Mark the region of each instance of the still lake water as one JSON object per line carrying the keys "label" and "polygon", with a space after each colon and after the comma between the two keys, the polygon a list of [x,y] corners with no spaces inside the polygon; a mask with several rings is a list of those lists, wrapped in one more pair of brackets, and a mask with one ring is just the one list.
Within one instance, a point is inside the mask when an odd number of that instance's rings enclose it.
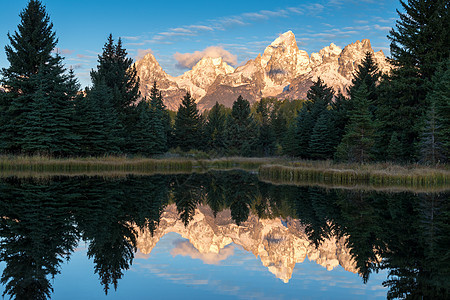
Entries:
{"label": "still lake water", "polygon": [[384,192],[276,185],[260,182],[255,174],[239,171],[227,171],[202,174],[104,177],[1,178],[0,183],[1,289],[7,298],[28,299],[172,299],[183,297],[189,299],[215,298],[220,299],[366,299],[405,298],[444,299],[449,297],[450,273],[450,212],[449,193]]}

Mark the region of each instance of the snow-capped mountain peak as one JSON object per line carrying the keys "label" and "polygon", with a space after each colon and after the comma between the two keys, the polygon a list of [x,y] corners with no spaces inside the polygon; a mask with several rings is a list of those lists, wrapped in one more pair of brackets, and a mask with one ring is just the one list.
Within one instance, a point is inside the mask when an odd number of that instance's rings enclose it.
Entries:
{"label": "snow-capped mountain peak", "polygon": [[293,77],[307,72],[310,59],[306,51],[299,50],[295,37],[292,31],[288,31],[277,38],[265,49],[261,59],[261,63],[269,79],[277,85],[283,85],[289,82]]}
{"label": "snow-capped mountain peak", "polygon": [[213,58],[211,57],[204,57],[190,70],[186,72],[182,75],[174,79],[180,87],[190,92],[193,97],[198,100],[206,94],[206,90],[209,88],[219,75],[224,75],[229,74],[234,72],[234,68],[226,63],[222,58],[218,57]]}
{"label": "snow-capped mountain peak", "polygon": [[320,77],[337,92],[345,93],[358,66],[367,52],[371,52],[381,71],[387,73],[392,67],[386,59],[382,51],[374,52],[368,39],[357,41],[342,48],[332,43],[319,51],[310,55],[305,51],[299,49],[293,31],[287,31],[275,39],[271,44],[267,46],[262,54],[235,69],[219,57],[204,57],[190,70],[180,76],[174,78],[165,73],[152,54],[148,54],[136,64],[141,83],[141,92],[143,96],[147,96],[151,87],[156,80],[165,100],[166,105],[171,109],[177,110],[183,94],[189,91],[197,101],[200,110],[212,108],[216,101],[230,107],[240,94],[251,102],[259,101],[263,97],[272,97],[296,99],[306,98],[306,93],[313,81]]}
{"label": "snow-capped mountain peak", "polygon": [[275,47],[276,47],[282,44],[291,44],[295,42],[296,42],[294,33],[290,30],[282,34],[276,39],[272,42],[270,46]]}

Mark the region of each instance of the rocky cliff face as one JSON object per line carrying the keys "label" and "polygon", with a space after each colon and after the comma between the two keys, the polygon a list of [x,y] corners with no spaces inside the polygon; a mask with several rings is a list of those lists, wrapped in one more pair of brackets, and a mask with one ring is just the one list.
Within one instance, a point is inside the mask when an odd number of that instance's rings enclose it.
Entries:
{"label": "rocky cliff face", "polygon": [[365,39],[348,45],[342,49],[333,43],[310,56],[305,51],[299,50],[293,33],[289,31],[276,38],[266,49],[263,54],[241,66],[235,69],[228,65],[220,58],[213,58],[205,57],[190,70],[178,77],[172,77],[165,73],[151,53],[135,64],[141,79],[141,92],[145,97],[148,93],[155,79],[163,93],[166,105],[171,109],[177,109],[183,95],[188,90],[197,101],[199,108],[203,110],[211,108],[216,101],[230,107],[240,94],[252,103],[263,97],[271,97],[297,99],[305,98],[307,92],[313,81],[320,77],[337,92],[346,93],[346,88],[350,85],[354,73],[367,51],[372,53],[381,71],[388,72],[392,66],[387,62],[382,51],[374,53],[369,40]]}
{"label": "rocky cliff face", "polygon": [[186,91],[180,88],[174,79],[164,71],[157,61],[153,54],[148,53],[145,57],[135,63],[136,70],[140,80],[140,89],[142,96],[147,97],[150,95],[150,91],[155,81],[158,83],[158,87],[161,91],[167,107],[172,110],[177,110],[183,96],[185,95]]}
{"label": "rocky cliff face", "polygon": [[356,267],[349,250],[345,245],[345,238],[333,238],[326,240],[317,248],[309,240],[302,226],[298,220],[289,220],[283,221],[279,218],[271,220],[262,220],[252,214],[246,222],[238,226],[234,223],[229,210],[220,212],[215,219],[210,208],[206,206],[198,206],[192,221],[185,227],[183,222],[179,219],[175,205],[169,205],[162,215],[159,226],[152,236],[148,230],[140,232],[137,241],[137,247],[143,254],[150,254],[152,250],[164,235],[171,232],[177,233],[188,240],[201,254],[220,254],[224,247],[232,243],[240,246],[247,251],[251,252],[260,259],[263,265],[278,278],[287,283],[291,277],[296,263],[301,263],[307,258],[330,270],[340,265],[347,271],[356,273]]}
{"label": "rocky cliff face", "polygon": [[366,51],[372,53],[377,64],[380,70],[385,73],[391,69],[391,65],[387,61],[382,51],[374,52],[368,39],[365,39],[348,45],[342,50],[333,43],[316,53],[311,54],[310,65],[311,63],[311,71],[294,79],[290,85],[281,94],[277,95],[278,98],[301,99],[306,97],[306,94],[313,81],[320,77],[327,85],[332,87],[336,93],[340,92],[346,95],[346,89],[350,86],[353,76],[358,66],[365,56]]}
{"label": "rocky cliff face", "polygon": [[230,74],[234,72],[234,68],[229,65],[222,60],[222,58],[215,58],[205,57],[198,62],[193,68],[175,79],[179,86],[179,87],[184,89],[190,92],[192,96],[196,99],[200,99],[204,97],[207,93],[207,89],[211,86],[219,75],[225,75]]}
{"label": "rocky cliff face", "polygon": [[226,106],[231,107],[233,102],[241,95],[252,103],[261,98],[264,85],[265,72],[261,64],[261,56],[259,56],[254,60],[250,60],[244,65],[239,67],[232,73],[220,76],[218,76],[212,85],[208,88],[205,96],[199,101],[198,106],[200,110],[210,109],[214,105],[216,101]]}

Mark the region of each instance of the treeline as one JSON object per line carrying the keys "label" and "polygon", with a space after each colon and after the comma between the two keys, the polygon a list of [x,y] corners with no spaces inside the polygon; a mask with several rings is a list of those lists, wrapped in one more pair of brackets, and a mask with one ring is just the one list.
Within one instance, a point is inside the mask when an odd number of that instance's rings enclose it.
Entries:
{"label": "treeline", "polygon": [[[182,175],[130,176],[116,178],[88,177],[58,177],[42,179],[8,177],[0,180],[0,259],[5,264],[0,281],[5,287],[3,296],[19,299],[46,299],[51,297],[53,281],[57,279],[64,261],[70,259],[78,244],[83,241],[87,243],[87,256],[93,260],[93,267],[105,292],[116,288],[128,269],[132,266],[140,231],[157,232],[160,225],[161,218],[168,205],[175,204],[179,219],[189,227],[199,205],[208,206],[214,216],[229,209],[231,221],[248,229],[247,219],[252,215],[262,219],[280,218],[291,229],[293,219],[300,221],[310,241],[317,246],[331,238],[344,237],[359,273],[366,283],[371,273],[386,269],[389,275],[383,285],[389,288],[386,298],[417,299],[449,299],[449,218],[450,206],[447,193],[438,194],[422,193],[387,193],[276,185],[260,182],[255,174],[240,171]],[[271,248],[283,247],[277,239],[267,239],[267,246]],[[253,234],[261,234],[259,226]]]}
{"label": "treeline", "polygon": [[318,78],[309,90],[306,101],[264,99],[252,105],[240,96],[230,109],[216,103],[210,111],[201,114],[189,92],[184,97],[177,113],[168,111],[155,81],[149,98],[142,98],[139,92],[139,80],[132,62],[119,39],[116,44],[110,35],[98,60],[98,67],[91,72],[92,86],[81,93],[72,71],[64,70],[61,56],[53,53],[57,40],[45,8],[40,1],[32,0],[20,15],[21,22],[13,35],[8,35],[11,45],[4,47],[11,67],[2,70],[1,83],[7,92],[0,94],[0,152],[7,154],[49,154],[55,156],[99,156],[117,154],[151,156],[165,153],[170,149],[178,149],[183,152],[194,150],[203,151],[215,156],[231,155],[252,156],[286,155],[306,159],[328,159],[363,163],[371,161],[418,162],[430,164],[444,163],[448,161],[450,150],[450,94],[449,25],[448,1],[410,1],[402,4],[405,11],[389,34],[393,68],[389,74],[381,74],[370,53],[361,61],[346,95],[336,94]]}

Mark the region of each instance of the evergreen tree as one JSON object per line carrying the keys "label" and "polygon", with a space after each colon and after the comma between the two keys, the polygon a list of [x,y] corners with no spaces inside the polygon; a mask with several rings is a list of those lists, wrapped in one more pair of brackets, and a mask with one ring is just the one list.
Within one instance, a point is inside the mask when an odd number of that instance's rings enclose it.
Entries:
{"label": "evergreen tree", "polygon": [[427,96],[431,106],[428,113],[428,128],[424,132],[430,133],[430,126],[432,122],[435,122],[434,128],[435,132],[435,138],[441,149],[440,152],[441,161],[445,162],[450,160],[450,88],[449,90],[450,82],[450,59],[448,59],[438,71],[433,79],[431,92]]}
{"label": "evergreen tree", "polygon": [[294,139],[296,145],[294,149],[294,155],[304,158],[310,158],[309,147],[311,136],[317,120],[324,111],[326,111],[333,98],[334,94],[332,88],[326,86],[322,80],[319,77],[313,84],[307,94],[307,100],[302,108],[301,108],[296,121],[297,123],[295,127],[296,130]]}
{"label": "evergreen tree", "polygon": [[337,159],[352,162],[364,163],[369,161],[373,158],[372,149],[374,142],[374,124],[372,120],[372,116],[369,110],[369,103],[367,99],[368,95],[367,88],[364,82],[355,93],[354,99],[355,109],[351,112],[349,124],[347,126],[341,142],[337,148],[336,157]]}
{"label": "evergreen tree", "polygon": [[349,117],[350,107],[351,103],[346,97],[339,93],[332,102],[330,106],[331,107],[330,111],[330,117],[332,121],[334,129],[333,130],[334,137],[333,139],[334,143],[333,146],[334,150],[338,146],[342,139],[342,137],[345,131],[345,128],[349,121]]}
{"label": "evergreen tree", "polygon": [[322,112],[327,109],[328,105],[331,103],[334,96],[333,88],[327,86],[319,77],[312,85],[307,93],[307,100],[308,100],[305,104],[306,110],[312,114],[312,120],[316,121]]}
{"label": "evergreen tree", "polygon": [[127,52],[123,47],[120,37],[116,45],[112,36],[110,33],[107,41],[104,46],[102,54],[98,56],[98,63],[97,70],[91,72],[91,76],[94,87],[97,84],[104,83],[112,90],[112,103],[116,110],[122,118],[126,118],[127,114],[132,114],[132,105],[137,102],[140,96],[139,87],[139,79],[137,76],[137,72],[132,59],[127,57]]}
{"label": "evergreen tree", "polygon": [[98,65],[96,70],[91,70],[91,77],[93,85],[93,90],[98,85],[104,84],[110,91],[110,99],[108,102],[112,107],[119,120],[120,125],[123,129],[120,137],[125,141],[122,147],[121,152],[127,152],[129,148],[133,148],[133,141],[127,136],[127,132],[131,132],[133,128],[139,113],[136,109],[135,103],[139,100],[140,96],[139,87],[139,80],[135,67],[131,58],[127,58],[127,53],[122,44],[120,37],[116,45],[110,33],[107,41],[104,46],[102,54],[98,56]]}
{"label": "evergreen tree", "polygon": [[400,162],[403,156],[402,154],[403,150],[402,148],[402,144],[399,140],[397,132],[393,132],[387,150],[387,159],[394,162]]}
{"label": "evergreen tree", "polygon": [[283,144],[283,139],[286,134],[287,134],[288,128],[288,121],[286,117],[282,112],[282,107],[285,101],[289,103],[288,99],[283,101],[279,101],[275,102],[270,118],[273,131],[275,135],[276,143],[278,147]]}
{"label": "evergreen tree", "polygon": [[175,141],[175,145],[179,147],[184,151],[188,151],[192,149],[201,149],[203,145],[202,144],[202,119],[197,108],[195,101],[191,96],[189,92],[187,92],[182,101],[178,110],[175,120],[174,137]]}
{"label": "evergreen tree", "polygon": [[293,135],[294,140],[294,144],[292,149],[293,151],[293,156],[298,156],[302,158],[309,158],[309,144],[311,135],[315,124],[315,119],[314,121],[312,114],[308,110],[306,106],[303,106],[298,115],[296,120],[294,136]]}
{"label": "evergreen tree", "polygon": [[271,124],[271,111],[270,113],[271,108],[271,104],[269,99],[261,99],[256,105],[256,112],[259,117],[259,131],[258,142],[259,154],[265,156],[269,156],[274,154],[275,150],[276,142],[276,138],[274,130]]}
{"label": "evergreen tree", "polygon": [[[29,153],[36,151],[47,150],[56,155],[68,155],[73,152],[77,138],[72,130],[74,109],[73,100],[77,93],[78,86],[72,73],[67,74],[62,64],[62,58],[57,54],[53,55],[52,51],[58,43],[49,17],[40,1],[31,0],[25,9],[20,13],[21,21],[16,32],[12,35],[7,34],[11,44],[4,47],[11,67],[2,70],[2,83],[8,90],[7,96],[2,96],[1,104],[3,113],[0,130],[4,141],[1,145],[4,151],[17,153],[23,151]],[[51,117],[51,124],[44,124],[39,118],[39,113],[32,110],[40,106],[41,111],[47,110],[43,105],[49,105],[47,119]],[[42,133],[42,136],[31,137],[30,134]],[[26,128],[37,127],[33,132],[26,130]],[[51,126],[52,133],[48,133]],[[52,144],[50,150],[48,144]]]}
{"label": "evergreen tree", "polygon": [[258,141],[258,130],[257,125],[251,114],[249,102],[240,95],[233,104],[231,114],[228,118],[226,128],[226,134],[227,149],[230,155],[253,156],[255,153]]}
{"label": "evergreen tree", "polygon": [[[391,41],[391,54],[395,65],[399,67],[393,70],[396,75],[401,73],[404,69],[408,69],[417,74],[417,77],[423,80],[430,80],[435,73],[440,63],[445,61],[449,58],[450,50],[450,42],[448,38],[450,35],[450,13],[448,0],[414,0],[400,1],[405,12],[396,11],[401,19],[396,21],[396,27],[390,31],[388,37]],[[418,84],[418,89],[421,90],[425,88],[422,84]],[[419,94],[423,94],[422,90]]]}
{"label": "evergreen tree", "polygon": [[450,26],[444,25],[450,23],[448,0],[411,0],[400,2],[405,12],[397,11],[400,18],[397,22],[395,28],[391,30],[388,37],[391,41],[391,48],[392,62],[396,67],[391,72],[390,76],[384,78],[380,87],[379,100],[376,117],[380,124],[377,130],[379,135],[376,146],[379,158],[385,157],[388,143],[393,132],[397,131],[402,142],[403,153],[403,159],[408,161],[415,159],[417,152],[416,143],[420,137],[422,120],[425,116],[430,104],[426,96],[429,90],[431,78],[435,73],[440,63],[446,61],[450,54]]}
{"label": "evergreen tree", "polygon": [[320,116],[317,121],[312,132],[309,144],[309,151],[312,159],[332,159],[335,151],[336,146],[335,137],[335,131],[333,122],[331,118],[331,112],[325,110]]}
{"label": "evergreen tree", "polygon": [[155,80],[152,88],[150,92],[150,105],[151,109],[155,112],[156,117],[160,119],[163,125],[164,129],[164,137],[165,141],[162,143],[165,143],[164,148],[163,146],[164,151],[167,151],[171,144],[172,137],[172,133],[171,118],[168,111],[166,106],[163,101],[163,98],[161,92],[157,87],[157,84]]}
{"label": "evergreen tree", "polygon": [[207,117],[207,121],[205,125],[205,137],[207,145],[207,148],[215,151],[219,153],[223,154],[225,146],[225,127],[226,117],[225,110],[223,105],[216,102],[209,112]]}
{"label": "evergreen tree", "polygon": [[435,103],[433,102],[428,112],[426,120],[426,124],[422,132],[422,136],[420,144],[420,152],[421,156],[420,161],[422,163],[436,165],[438,162],[445,161],[447,158],[444,153],[443,145],[440,141],[439,137],[439,133],[442,127],[438,124],[436,111],[435,107]]}
{"label": "evergreen tree", "polygon": [[25,117],[24,123],[22,128],[23,132],[17,132],[23,136],[22,143],[22,151],[29,153],[49,154],[54,152],[54,146],[55,134],[57,130],[55,123],[53,122],[55,113],[53,106],[48,96],[41,88],[34,95],[30,107],[30,111]]}
{"label": "evergreen tree", "polygon": [[375,106],[378,95],[377,94],[377,85],[380,78],[381,74],[371,52],[366,52],[365,56],[361,63],[357,68],[352,81],[352,85],[348,88],[348,93],[351,99],[354,97],[356,92],[363,82],[365,84],[368,90],[368,99],[370,106],[370,111],[373,113],[375,109]]}
{"label": "evergreen tree", "polygon": [[110,102],[112,98],[111,91],[104,83],[99,83],[87,91],[87,97],[80,97],[76,103],[77,129],[78,134],[82,137],[79,142],[80,154],[85,155],[91,155],[98,156],[106,154],[115,154],[120,153],[120,150],[124,143],[123,132],[123,128],[116,112]]}
{"label": "evergreen tree", "polygon": [[282,141],[282,150],[285,155],[294,156],[298,155],[299,151],[296,134],[297,132],[297,127],[296,129],[297,123],[293,122],[288,128],[286,133]]}
{"label": "evergreen tree", "polygon": [[142,101],[136,106],[137,116],[136,121],[129,135],[130,141],[129,143],[130,147],[128,151],[146,156],[163,153],[166,149],[166,142],[164,128],[161,117],[157,110],[153,110],[146,101]]}

